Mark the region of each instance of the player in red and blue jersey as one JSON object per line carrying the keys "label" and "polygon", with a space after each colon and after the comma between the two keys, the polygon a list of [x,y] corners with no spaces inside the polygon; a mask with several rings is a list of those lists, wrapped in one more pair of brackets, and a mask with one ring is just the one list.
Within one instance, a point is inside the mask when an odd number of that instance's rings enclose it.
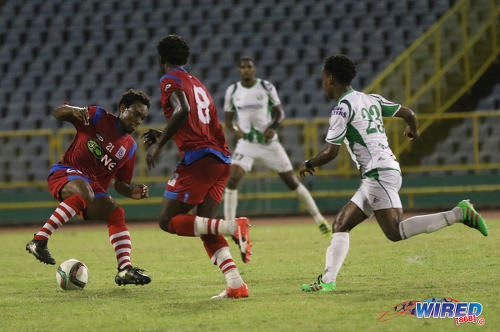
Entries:
{"label": "player in red and blue jersey", "polygon": [[130,258],[131,248],[130,234],[125,223],[124,209],[119,207],[106,191],[112,179],[115,190],[122,195],[134,199],[148,198],[149,188],[144,184],[131,185],[136,155],[136,143],[130,134],[134,132],[147,115],[150,105],[150,99],[145,93],[131,89],[122,94],[119,104],[119,116],[114,115],[97,106],[93,106],[81,108],[65,104],[55,109],[53,115],[58,120],[71,122],[77,130],[74,139],[61,161],[51,167],[48,179],[49,191],[60,203],[52,215],[30,242],[26,245],[26,249],[42,262],[55,265],[55,260],[51,255],[47,247],[47,243],[53,232],[78,213],[88,220],[107,220],[110,241],[115,251],[118,265],[118,272],[115,278],[116,284],[146,284],[151,281],[150,277],[142,273],[141,269],[132,266]]}
{"label": "player in red and blue jersey", "polygon": [[[229,251],[229,247],[224,235],[232,235],[239,246],[244,262],[248,262],[250,257],[249,226],[247,218],[237,218],[233,220],[215,219],[230,170],[231,158],[222,128],[219,122],[215,105],[205,86],[193,75],[183,68],[189,58],[189,47],[183,39],[176,35],[169,35],[160,40],[157,47],[162,76],[160,80],[162,108],[168,123],[164,130],[149,130],[144,136],[148,151],[146,159],[149,168],[153,167],[165,144],[169,139],[174,138],[182,159],[167,184],[164,194],[159,225],[164,231],[182,236],[200,236],[212,262],[218,265],[226,279],[227,285],[226,289],[216,297],[224,297],[239,298],[248,296],[248,287],[243,281]],[[186,214],[196,207],[196,215]]]}

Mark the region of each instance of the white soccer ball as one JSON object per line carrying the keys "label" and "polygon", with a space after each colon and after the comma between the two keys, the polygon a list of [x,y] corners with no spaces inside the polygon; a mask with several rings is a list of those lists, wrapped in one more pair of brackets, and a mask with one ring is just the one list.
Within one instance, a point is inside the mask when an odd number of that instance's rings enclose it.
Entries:
{"label": "white soccer ball", "polygon": [[84,263],[75,259],[69,259],[60,264],[56,272],[56,279],[59,286],[64,290],[68,290],[83,289],[86,285],[88,281],[89,274],[88,269]]}

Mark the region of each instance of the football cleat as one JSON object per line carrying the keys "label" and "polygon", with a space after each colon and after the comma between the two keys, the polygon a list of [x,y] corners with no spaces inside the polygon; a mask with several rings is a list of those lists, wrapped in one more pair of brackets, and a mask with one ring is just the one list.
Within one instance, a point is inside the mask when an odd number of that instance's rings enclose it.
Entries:
{"label": "football cleat", "polygon": [[479,230],[483,236],[488,236],[488,229],[486,224],[484,220],[479,213],[475,210],[473,206],[469,200],[463,200],[457,204],[457,207],[461,208],[463,212],[463,219],[460,221],[464,224],[472,228]]}
{"label": "football cleat", "polygon": [[55,265],[56,261],[51,255],[47,247],[47,242],[49,241],[31,239],[31,241],[26,244],[26,250],[32,254],[41,262],[48,264]]}
{"label": "football cleat", "polygon": [[335,291],[335,282],[325,283],[322,280],[322,275],[319,275],[317,279],[317,280],[312,283],[308,284],[303,284],[301,287],[302,291],[309,292],[331,292]]}
{"label": "football cleat", "polygon": [[136,267],[128,266],[123,269],[119,270],[119,271],[115,277],[115,283],[120,286],[129,284],[142,285],[147,284],[151,282],[151,278],[143,273],[145,270]]}
{"label": "football cleat", "polygon": [[327,221],[325,220],[321,220],[321,221],[317,223],[320,231],[324,236],[330,238],[332,234],[331,232],[331,228]]}
{"label": "football cleat", "polygon": [[248,263],[250,261],[250,257],[252,253],[251,250],[251,244],[249,238],[249,227],[250,227],[248,218],[244,217],[234,219],[237,223],[237,227],[235,232],[232,237],[235,243],[239,246],[242,259],[244,263]]}
{"label": "football cleat", "polygon": [[238,288],[234,289],[229,287],[226,287],[226,289],[218,295],[212,297],[211,299],[222,298],[237,298],[248,297],[249,295],[249,290],[246,284],[244,283],[243,285]]}

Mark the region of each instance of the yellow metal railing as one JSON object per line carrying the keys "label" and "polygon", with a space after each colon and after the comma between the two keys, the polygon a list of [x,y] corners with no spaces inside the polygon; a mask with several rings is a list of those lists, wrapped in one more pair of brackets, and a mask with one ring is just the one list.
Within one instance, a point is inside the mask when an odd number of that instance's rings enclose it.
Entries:
{"label": "yellow metal railing", "polygon": [[[479,78],[496,59],[500,51],[500,46],[497,35],[499,26],[500,6],[497,0],[460,0],[437,22],[421,36],[391,64],[364,90],[368,93],[377,93],[410,107],[420,113],[442,113],[449,109],[459,98],[469,91]],[[421,132],[430,126],[432,118],[422,120],[420,127]],[[409,146],[409,142],[402,142],[399,149],[404,150]],[[394,131],[390,123],[386,128],[388,132]]]}
{"label": "yellow metal railing", "polygon": [[[471,121],[472,134],[469,138],[462,136],[461,140],[472,145],[473,162],[469,163],[436,165],[402,165],[403,172],[407,173],[437,171],[446,171],[469,170],[476,171],[500,168],[500,163],[482,162],[480,156],[480,139],[485,137],[479,135],[479,122],[488,119],[500,119],[500,111],[493,111],[487,112],[478,111],[465,113],[423,114],[418,115],[419,121],[451,121],[456,120]],[[328,125],[328,118],[310,120],[296,119],[286,120],[283,124],[283,132],[288,126],[292,133],[299,132],[304,136],[302,148],[291,150],[302,155],[291,155],[291,160],[304,160],[317,153],[324,145],[324,139]],[[71,138],[75,131],[71,129],[62,129],[55,132],[48,130],[18,131],[0,132],[0,137],[41,137],[45,139],[49,148],[49,159],[52,164],[60,159]],[[353,166],[346,148],[342,148],[340,154],[335,161],[317,170],[317,176],[354,176],[359,173]],[[142,143],[142,135],[149,127],[139,127],[137,138],[138,145],[136,161],[140,176],[134,178],[134,182],[147,183],[164,183],[168,180],[168,176],[149,176],[145,161],[145,149]],[[397,157],[401,153],[403,144],[407,139],[402,135],[404,124],[401,119],[386,118],[386,125],[391,124],[395,129],[389,138],[391,147]],[[274,192],[260,193],[241,193],[240,199],[267,198],[285,198],[292,197],[295,193],[285,192]],[[47,181],[29,181],[0,182],[0,188],[13,188],[32,187],[45,188]],[[313,193],[319,197],[329,196],[333,197],[346,196],[347,191],[319,191]],[[251,178],[271,178],[277,175],[272,172],[248,173]],[[137,204],[152,203],[155,199],[159,202],[161,198],[152,198],[144,202],[125,199],[118,201],[124,204]],[[0,203],[0,209],[17,208],[24,203]],[[471,190],[486,191],[500,188],[494,184],[492,188],[478,186],[466,187]],[[420,194],[423,188],[406,188],[401,192],[408,194]],[[433,189],[429,188],[424,190],[438,192],[442,189],[452,192],[459,187],[447,188],[437,187]],[[53,202],[37,202],[33,207],[53,206]],[[285,134],[284,146],[287,147]],[[176,162],[172,159],[172,168]],[[293,129],[294,125],[300,129]],[[172,145],[171,149],[177,149]],[[492,153],[500,153],[499,150]]]}

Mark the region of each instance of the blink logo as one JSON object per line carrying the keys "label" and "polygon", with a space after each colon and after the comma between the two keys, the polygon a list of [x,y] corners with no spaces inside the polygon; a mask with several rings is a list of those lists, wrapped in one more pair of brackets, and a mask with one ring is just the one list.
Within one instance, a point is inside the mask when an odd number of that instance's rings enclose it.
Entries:
{"label": "blink logo", "polygon": [[335,106],[331,113],[331,116],[338,115],[343,117],[344,118],[348,117],[347,116],[347,112],[346,112],[341,108],[343,107]]}
{"label": "blink logo", "polygon": [[87,147],[88,149],[94,156],[104,167],[110,171],[111,171],[116,167],[117,163],[117,162],[112,159],[107,153],[105,153],[101,146],[94,140],[90,138],[87,142]]}
{"label": "blink logo", "polygon": [[482,304],[475,302],[441,302],[429,301],[430,299],[416,303],[415,310],[415,316],[418,318],[455,318],[456,324],[458,325],[463,323],[472,322],[482,325],[484,324],[484,318],[478,318],[482,312]]}

